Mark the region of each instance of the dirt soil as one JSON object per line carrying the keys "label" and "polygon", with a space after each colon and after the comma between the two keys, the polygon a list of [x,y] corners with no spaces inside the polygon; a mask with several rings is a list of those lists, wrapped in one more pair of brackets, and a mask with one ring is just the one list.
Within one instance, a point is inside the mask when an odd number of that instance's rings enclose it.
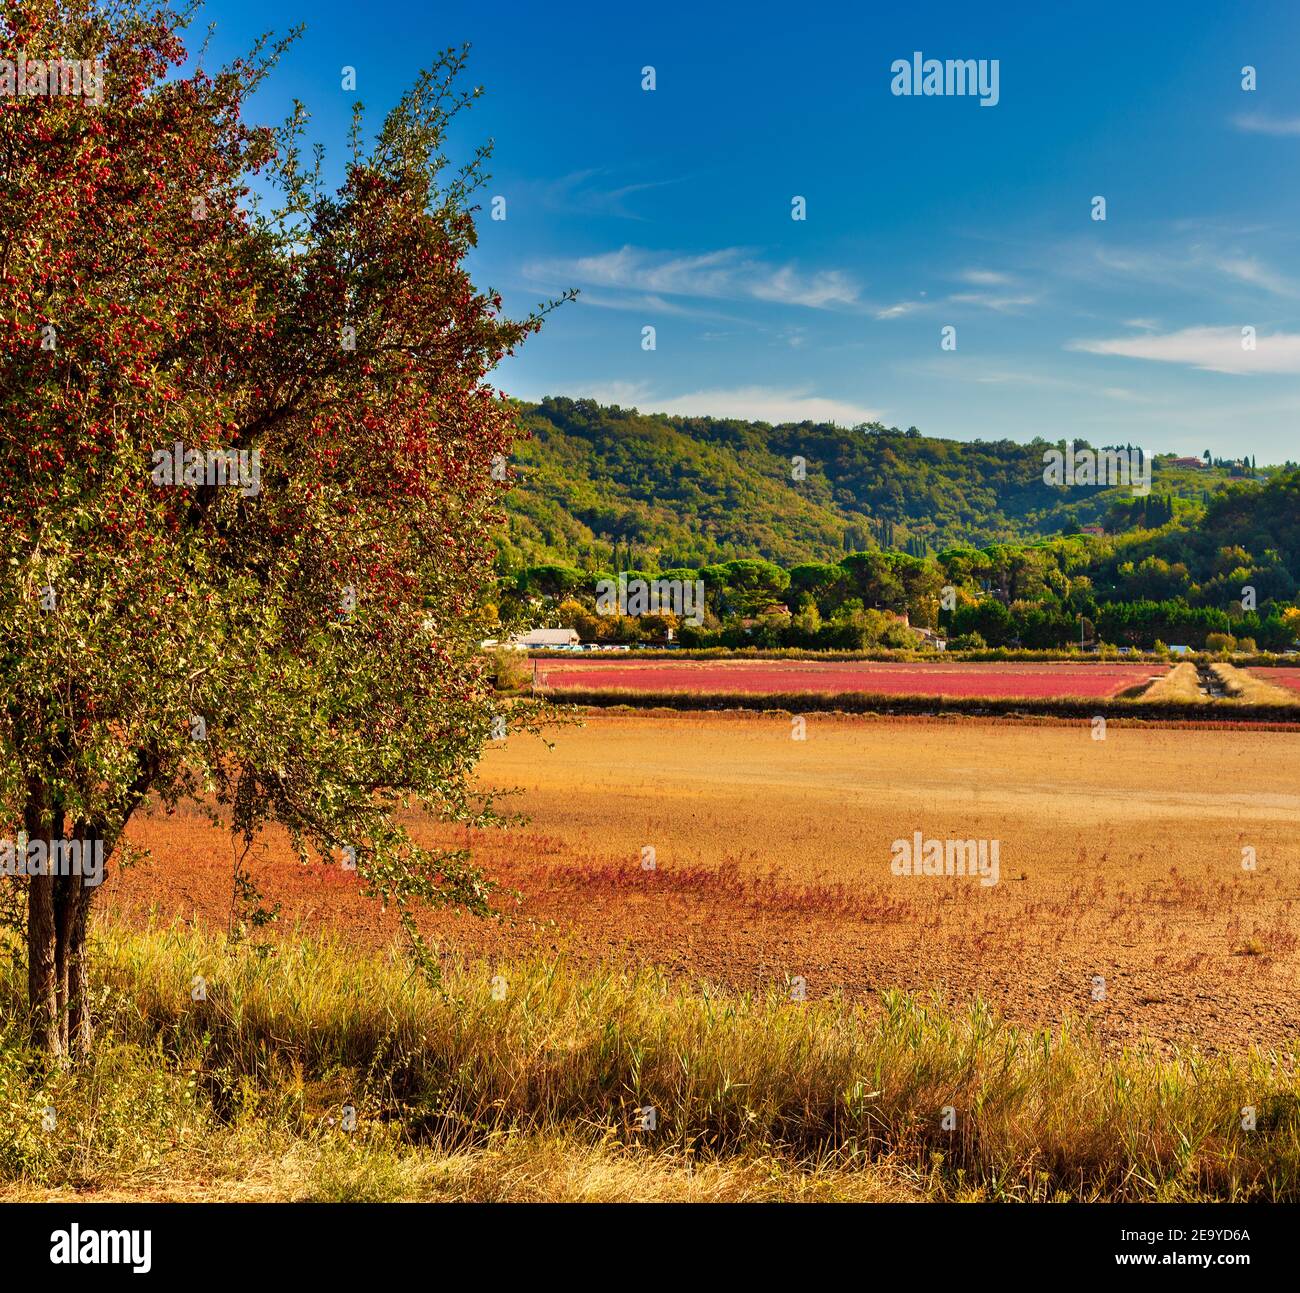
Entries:
{"label": "dirt soil", "polygon": [[[1299,1039],[1300,733],[1112,725],[1098,741],[1090,725],[808,715],[802,741],[789,714],[614,714],[593,712],[584,727],[558,729],[550,751],[537,738],[517,737],[486,755],[483,784],[523,791],[509,806],[531,818],[525,827],[470,836],[478,860],[522,902],[501,925],[440,913],[421,920],[452,955],[496,957],[561,952],[582,960],[643,963],[740,987],[802,978],[809,997],[902,988],[936,993],[951,1005],[982,995],[1015,1021],[1033,1025],[1083,1017],[1110,1046],[1151,1039],[1163,1049],[1289,1048]],[[157,913],[225,926],[230,911],[232,851],[228,835],[188,812],[134,820],[129,837],[153,857],[108,880],[108,906],[130,920]],[[337,929],[361,946],[382,946],[397,935],[396,920],[359,894],[355,874],[323,863],[302,867],[274,832],[256,848],[253,875],[264,896],[283,905],[275,931]],[[997,840],[1001,875],[993,887],[966,876],[892,874],[892,843],[918,832],[926,839]],[[427,842],[464,843],[466,831],[418,821],[415,830]]]}

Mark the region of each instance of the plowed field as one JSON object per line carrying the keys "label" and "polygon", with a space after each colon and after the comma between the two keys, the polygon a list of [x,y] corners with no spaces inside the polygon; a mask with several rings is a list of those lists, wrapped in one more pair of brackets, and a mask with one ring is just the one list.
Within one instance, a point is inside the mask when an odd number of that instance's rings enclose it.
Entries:
{"label": "plowed field", "polygon": [[[563,952],[579,959],[654,962],[669,971],[739,985],[802,978],[809,996],[907,987],[960,1003],[981,995],[1016,1020],[1038,1022],[1082,1014],[1110,1044],[1139,1040],[1230,1049],[1299,1037],[1300,734],[1111,726],[1104,741],[1092,740],[1089,724],[1038,726],[969,720],[938,722],[809,716],[804,740],[794,740],[788,715],[594,714],[583,728],[559,729],[553,750],[525,736],[489,752],[481,769],[485,784],[523,788],[512,807],[532,817],[525,827],[471,838],[480,860],[501,883],[523,894],[512,924],[494,926],[445,914],[424,921],[452,955]],[[129,834],[154,857],[109,880],[109,902],[127,915],[157,910],[224,925],[230,908],[230,842],[197,813],[135,820]],[[396,935],[395,920],[358,895],[354,872],[295,863],[280,836],[270,835],[255,854],[254,877],[268,899],[284,904],[278,928],[335,926],[362,945],[380,945]],[[919,830],[925,839],[997,840],[1001,875],[993,887],[962,876],[892,874],[891,850]],[[416,823],[425,839],[464,842],[465,832]]]}

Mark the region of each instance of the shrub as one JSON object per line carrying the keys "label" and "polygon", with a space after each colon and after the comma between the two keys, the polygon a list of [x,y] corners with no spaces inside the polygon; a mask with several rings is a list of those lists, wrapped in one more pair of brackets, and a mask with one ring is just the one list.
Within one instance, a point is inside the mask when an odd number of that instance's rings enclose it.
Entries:
{"label": "shrub", "polygon": [[491,654],[490,670],[493,684],[499,692],[513,692],[527,688],[531,681],[531,669],[525,653],[506,649],[496,649]]}

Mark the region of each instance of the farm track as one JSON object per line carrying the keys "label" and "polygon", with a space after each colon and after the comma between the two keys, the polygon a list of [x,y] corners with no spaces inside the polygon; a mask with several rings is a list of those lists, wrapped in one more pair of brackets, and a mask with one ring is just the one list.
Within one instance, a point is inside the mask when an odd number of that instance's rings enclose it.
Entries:
{"label": "farm track", "polygon": [[948,663],[757,661],[696,662],[692,661],[622,662],[537,660],[533,692],[559,702],[592,707],[624,706],[697,710],[732,709],[862,713],[896,716],[1046,717],[1069,721],[1140,719],[1167,723],[1204,720],[1208,712],[1222,711],[1224,719],[1240,725],[1300,723],[1300,697],[1229,666],[1180,663],[1169,669],[1160,666],[1060,662]]}
{"label": "farm track", "polygon": [[736,709],[797,713],[826,712],[904,716],[1038,717],[1066,721],[1087,721],[1095,718],[1200,725],[1207,722],[1207,711],[1222,713],[1222,724],[1232,726],[1263,725],[1287,730],[1300,725],[1300,697],[1294,705],[1231,703],[1217,709],[1202,702],[1182,700],[1147,700],[1140,696],[1088,699],[1066,698],[946,697],[845,692],[836,694],[650,691],[568,689],[538,692],[561,704],[599,708],[620,706],[705,711]]}

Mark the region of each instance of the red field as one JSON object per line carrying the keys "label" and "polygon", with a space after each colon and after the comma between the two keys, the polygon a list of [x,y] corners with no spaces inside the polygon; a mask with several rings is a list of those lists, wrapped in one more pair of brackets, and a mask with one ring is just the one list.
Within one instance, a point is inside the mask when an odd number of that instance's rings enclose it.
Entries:
{"label": "red field", "polygon": [[626,690],[659,692],[810,693],[844,693],[861,692],[900,695],[1001,697],[1006,698],[1107,698],[1158,675],[1164,668],[1147,664],[1079,664],[1055,662],[1019,663],[914,663],[827,661],[626,661],[576,660],[537,660],[537,685],[557,691],[567,689]]}
{"label": "red field", "polygon": [[1272,667],[1251,670],[1252,675],[1262,681],[1271,683],[1300,693],[1300,667],[1294,668],[1283,667],[1277,668]]}

